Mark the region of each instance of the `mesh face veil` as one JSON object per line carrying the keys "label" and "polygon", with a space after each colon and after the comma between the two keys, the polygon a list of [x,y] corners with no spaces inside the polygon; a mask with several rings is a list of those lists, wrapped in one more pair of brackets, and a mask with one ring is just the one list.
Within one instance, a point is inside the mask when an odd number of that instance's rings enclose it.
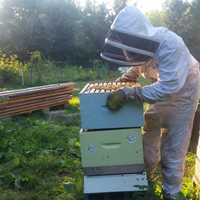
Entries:
{"label": "mesh face veil", "polygon": [[127,66],[137,66],[142,65],[149,61],[153,56],[154,55],[154,51],[158,48],[159,43],[146,39],[120,32],[112,30],[109,33],[105,40],[105,45],[101,55],[102,58],[107,61],[113,63],[120,65]]}

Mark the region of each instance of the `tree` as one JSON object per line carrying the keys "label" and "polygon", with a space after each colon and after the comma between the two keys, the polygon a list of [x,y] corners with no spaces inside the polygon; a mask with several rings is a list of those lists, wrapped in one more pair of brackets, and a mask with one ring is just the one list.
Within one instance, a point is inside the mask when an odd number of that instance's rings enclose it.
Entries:
{"label": "tree", "polygon": [[200,7],[200,1],[198,0],[194,0],[192,4],[191,11],[191,21],[192,19],[190,31],[188,36],[189,38],[190,45],[192,50],[192,52],[196,58],[198,58],[200,62],[200,28],[199,24],[200,20],[200,11],[199,13]]}
{"label": "tree", "polygon": [[4,38],[2,38],[1,42],[1,46],[3,46],[6,51],[17,53],[21,57],[24,59],[28,56],[30,52],[37,50],[41,51],[46,57],[52,57],[57,60],[66,60],[70,59],[72,54],[73,40],[75,33],[76,21],[78,21],[80,12],[72,1],[58,0],[33,0],[6,0],[3,4],[3,11],[1,15],[1,18],[3,30],[7,30]]}
{"label": "tree", "polygon": [[119,14],[117,13],[124,8],[126,6],[127,0],[114,0],[114,4],[113,8],[115,12],[115,14]]}
{"label": "tree", "polygon": [[111,22],[108,9],[104,3],[100,4],[101,5],[96,6],[91,2],[93,1],[87,1],[86,7],[83,11],[82,16],[82,22],[80,30],[81,30],[79,34],[77,35],[77,39],[76,48],[80,49],[79,53],[82,54],[79,56],[83,58],[81,59],[84,60],[84,57],[90,60],[98,59],[104,44],[104,40],[109,29]]}
{"label": "tree", "polygon": [[22,60],[26,60],[30,58],[31,52],[40,51],[44,56],[53,60],[62,61],[71,64],[80,64],[87,65],[93,62],[91,61],[99,58],[99,53],[104,43],[104,39],[111,23],[110,11],[108,9],[105,4],[96,5],[93,0],[88,0],[86,6],[82,7],[77,4],[77,0],[22,0],[4,0],[2,11],[0,15],[0,24],[1,28],[0,33],[0,47],[8,53],[17,53]]}
{"label": "tree", "polygon": [[200,29],[199,25],[200,15],[199,8],[200,10],[200,2],[199,0],[195,0],[190,3],[191,2],[180,0],[171,0],[166,2],[166,7],[167,24],[169,28],[179,34],[184,40],[195,57],[200,60],[200,46],[197,44],[200,44]]}
{"label": "tree", "polygon": [[166,18],[166,13],[163,11],[153,11],[146,13],[149,18],[149,19],[154,26],[165,26],[167,25]]}

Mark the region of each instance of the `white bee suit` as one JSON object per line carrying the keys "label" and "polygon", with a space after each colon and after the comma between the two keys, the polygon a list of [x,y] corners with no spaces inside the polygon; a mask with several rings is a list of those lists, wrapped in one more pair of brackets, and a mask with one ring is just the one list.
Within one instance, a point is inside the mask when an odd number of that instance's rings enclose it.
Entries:
{"label": "white bee suit", "polygon": [[[200,81],[199,64],[193,57],[189,51],[181,37],[170,31],[166,28],[160,27],[153,27],[146,17],[136,8],[133,6],[128,6],[122,10],[116,18],[111,28],[111,30],[130,35],[141,39],[154,41],[160,44],[152,57],[156,62],[159,75],[158,81],[141,89],[141,93],[146,101],[152,104],[150,109],[145,115],[145,120],[144,149],[146,166],[152,170],[161,159],[161,163],[163,178],[163,188],[166,193],[174,194],[180,191],[184,168],[185,158],[189,145],[195,112],[197,108],[199,97]],[[142,51],[135,49],[136,52],[141,54],[147,50],[144,43]],[[161,133],[161,129],[164,130],[165,133]],[[134,49],[132,46],[132,52]]]}

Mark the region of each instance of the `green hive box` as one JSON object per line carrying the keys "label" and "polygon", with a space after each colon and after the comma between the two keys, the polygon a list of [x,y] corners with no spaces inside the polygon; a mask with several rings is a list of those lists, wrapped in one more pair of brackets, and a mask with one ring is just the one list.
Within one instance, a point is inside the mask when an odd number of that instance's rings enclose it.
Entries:
{"label": "green hive box", "polygon": [[141,129],[140,128],[136,129],[122,129],[95,131],[80,131],[81,154],[82,160],[82,165],[84,169],[86,175],[95,175],[127,173],[139,173],[144,171],[143,147]]}

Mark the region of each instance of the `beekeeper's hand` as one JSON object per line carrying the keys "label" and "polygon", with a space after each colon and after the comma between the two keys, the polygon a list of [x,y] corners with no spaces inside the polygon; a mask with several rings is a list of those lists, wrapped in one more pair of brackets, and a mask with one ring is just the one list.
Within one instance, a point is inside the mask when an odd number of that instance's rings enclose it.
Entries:
{"label": "beekeeper's hand", "polygon": [[113,111],[117,111],[121,109],[125,103],[126,103],[127,99],[125,92],[124,93],[123,89],[120,89],[116,91],[111,93],[110,95],[109,93],[107,100],[106,105],[109,109]]}
{"label": "beekeeper's hand", "polygon": [[140,87],[133,87],[135,88],[130,87],[126,87],[122,89],[126,97],[126,100],[129,101],[133,101],[144,102],[145,100],[142,94],[142,88]]}
{"label": "beekeeper's hand", "polygon": [[137,82],[137,80],[141,73],[141,69],[143,68],[140,67],[133,67],[131,68],[124,74],[115,81],[120,82]]}
{"label": "beekeeper's hand", "polygon": [[141,102],[145,101],[142,94],[142,88],[140,87],[130,88],[132,87],[126,87],[121,89],[120,89],[110,94],[109,95],[107,99],[107,104],[106,104],[109,109],[113,111],[117,111],[123,107],[123,105],[129,101],[136,101]]}

